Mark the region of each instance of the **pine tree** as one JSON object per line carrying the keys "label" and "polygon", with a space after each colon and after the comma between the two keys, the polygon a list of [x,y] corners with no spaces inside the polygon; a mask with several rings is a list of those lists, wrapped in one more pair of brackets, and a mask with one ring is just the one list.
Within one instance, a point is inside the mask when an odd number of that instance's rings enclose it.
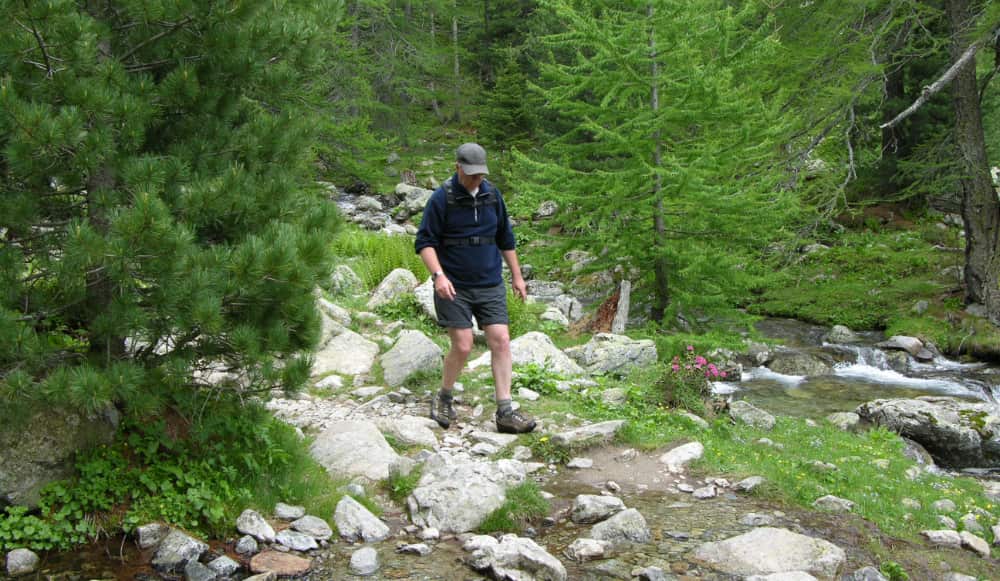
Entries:
{"label": "pine tree", "polygon": [[324,39],[337,18],[337,2],[159,0],[26,2],[2,0],[0,75],[0,263],[0,408],[10,411],[15,403],[38,402],[94,409],[115,401],[138,413],[209,393],[251,393],[279,386],[294,388],[308,378],[309,360],[301,353],[317,340],[320,326],[312,291],[331,261],[325,242],[337,222],[331,206],[313,184],[314,145],[324,122],[317,112],[324,106],[318,73],[329,56]]}
{"label": "pine tree", "polygon": [[786,195],[774,191],[754,169],[774,155],[775,139],[783,124],[776,112],[758,96],[763,92],[754,79],[770,79],[763,73],[778,49],[766,19],[761,18],[752,2],[739,11],[722,2],[569,2],[553,0],[541,3],[563,21],[563,30],[542,39],[551,50],[551,61],[541,65],[542,74],[537,86],[547,105],[544,115],[569,128],[548,143],[538,161],[520,154],[516,182],[526,203],[547,199],[562,201],[564,223],[578,238],[574,241],[607,257],[639,267],[654,290],[653,318],[661,320],[672,301],[688,306],[723,301],[726,287],[738,282],[734,245],[761,247],[794,205]]}

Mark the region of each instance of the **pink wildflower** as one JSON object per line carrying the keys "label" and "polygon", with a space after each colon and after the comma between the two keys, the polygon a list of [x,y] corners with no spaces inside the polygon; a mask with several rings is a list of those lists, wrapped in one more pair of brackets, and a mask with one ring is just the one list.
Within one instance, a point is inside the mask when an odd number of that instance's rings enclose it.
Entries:
{"label": "pink wildflower", "polygon": [[687,351],[692,352],[694,351],[694,347],[692,345],[688,345],[687,347]]}
{"label": "pink wildflower", "polygon": [[677,371],[679,371],[680,367],[678,364],[674,363],[671,367],[672,370],[676,372]]}
{"label": "pink wildflower", "polygon": [[700,356],[696,356],[695,361],[698,365],[704,365],[708,362],[707,361],[704,357],[699,355]]}
{"label": "pink wildflower", "polygon": [[720,374],[722,378],[726,378],[727,376],[727,372],[723,371]]}

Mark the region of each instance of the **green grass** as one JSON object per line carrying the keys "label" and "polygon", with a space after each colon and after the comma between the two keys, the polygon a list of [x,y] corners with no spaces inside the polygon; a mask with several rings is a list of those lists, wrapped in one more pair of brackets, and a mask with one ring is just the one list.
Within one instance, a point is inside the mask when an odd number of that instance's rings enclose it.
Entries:
{"label": "green grass", "polygon": [[426,270],[419,256],[414,251],[413,239],[408,236],[388,236],[359,229],[355,227],[344,227],[332,241],[333,252],[339,258],[349,263],[368,290],[373,290],[393,269],[402,268],[410,270],[419,280],[426,276]]}
{"label": "green grass", "polygon": [[382,486],[392,500],[401,505],[417,486],[422,474],[422,466],[417,466],[408,474],[404,474],[395,471],[391,472],[388,478],[382,482]]}
{"label": "green grass", "polygon": [[545,516],[548,512],[550,507],[548,502],[541,495],[538,486],[531,479],[507,490],[505,502],[497,509],[488,515],[477,530],[482,534],[488,534],[498,532],[519,532],[529,521]]}

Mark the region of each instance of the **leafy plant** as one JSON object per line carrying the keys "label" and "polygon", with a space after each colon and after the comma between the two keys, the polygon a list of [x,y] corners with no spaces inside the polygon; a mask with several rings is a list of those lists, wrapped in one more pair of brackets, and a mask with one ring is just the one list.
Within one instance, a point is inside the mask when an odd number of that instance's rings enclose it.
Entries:
{"label": "leafy plant", "polygon": [[561,376],[555,372],[547,365],[532,362],[515,366],[512,384],[513,388],[524,388],[529,389],[543,395],[555,395],[559,393],[557,387]]}
{"label": "leafy plant", "polygon": [[531,448],[533,456],[547,463],[554,463],[563,464],[569,461],[572,457],[572,450],[568,447],[554,443],[548,435],[544,435],[532,434],[529,446]]}
{"label": "leafy plant", "polygon": [[884,561],[880,567],[880,572],[886,576],[889,581],[908,581],[910,577],[905,571],[903,567],[898,563],[894,561]]}
{"label": "leafy plant", "polygon": [[480,525],[478,529],[480,533],[485,534],[496,532],[516,532],[532,519],[541,517],[548,513],[550,507],[548,501],[543,498],[537,485],[533,480],[527,480],[522,483],[507,490],[505,502],[497,509],[488,515]]}
{"label": "leafy plant", "polygon": [[657,383],[658,392],[667,406],[683,408],[702,415],[710,415],[710,407],[706,405],[711,397],[711,380],[726,378],[727,373],[718,369],[714,363],[710,363],[705,357],[696,353],[693,345],[687,345],[683,356],[675,356]]}

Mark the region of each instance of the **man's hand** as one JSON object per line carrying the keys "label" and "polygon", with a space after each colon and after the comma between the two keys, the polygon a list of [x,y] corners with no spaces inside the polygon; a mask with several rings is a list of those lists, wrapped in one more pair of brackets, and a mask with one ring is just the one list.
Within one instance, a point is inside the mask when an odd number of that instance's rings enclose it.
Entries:
{"label": "man's hand", "polygon": [[434,288],[437,295],[441,298],[449,301],[454,300],[456,295],[455,290],[452,284],[445,274],[438,275],[434,281]]}
{"label": "man's hand", "polygon": [[512,280],[512,287],[516,296],[523,302],[526,301],[527,296],[526,283],[522,277],[517,277]]}

